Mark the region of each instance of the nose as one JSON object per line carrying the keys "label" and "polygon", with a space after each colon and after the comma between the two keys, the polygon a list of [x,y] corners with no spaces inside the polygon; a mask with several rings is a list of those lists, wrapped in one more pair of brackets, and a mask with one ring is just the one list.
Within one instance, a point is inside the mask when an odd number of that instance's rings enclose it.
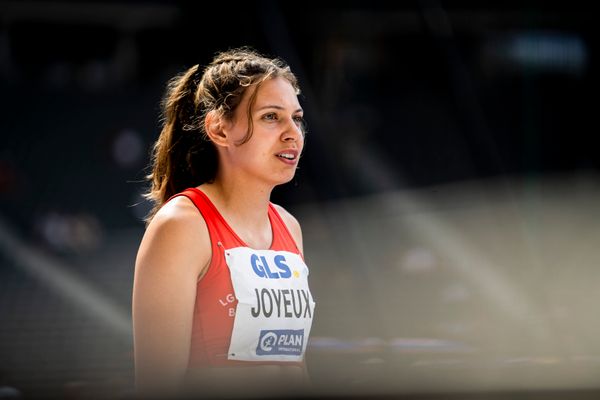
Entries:
{"label": "nose", "polygon": [[296,121],[291,117],[286,125],[284,130],[282,134],[282,141],[289,142],[291,141],[294,142],[302,140],[304,136],[304,133],[301,126],[298,125]]}

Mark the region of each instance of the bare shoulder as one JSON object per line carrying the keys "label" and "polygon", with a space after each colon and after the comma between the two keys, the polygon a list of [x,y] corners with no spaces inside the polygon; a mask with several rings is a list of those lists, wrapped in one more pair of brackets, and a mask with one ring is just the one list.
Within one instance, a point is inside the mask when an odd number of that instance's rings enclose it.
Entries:
{"label": "bare shoulder", "polygon": [[185,196],[178,196],[165,204],[158,211],[148,226],[147,231],[169,230],[178,236],[183,235],[191,235],[196,237],[200,236],[204,233],[208,234],[208,230],[202,216],[191,200]]}
{"label": "bare shoulder", "polygon": [[170,220],[185,220],[191,217],[198,215],[199,213],[193,202],[187,197],[182,195],[174,198],[162,206],[155,215],[151,224],[155,220],[162,222]]}
{"label": "bare shoulder", "polygon": [[278,212],[297,244],[302,253],[303,251],[303,245],[302,232],[300,224],[296,218],[288,211],[283,207],[274,203],[273,205]]}
{"label": "bare shoulder", "polygon": [[211,251],[210,238],[206,224],[202,216],[191,200],[185,196],[178,196],[161,207],[147,227],[140,247],[138,256],[148,258],[154,261],[167,261],[168,258],[177,259],[182,263],[189,265],[198,275],[202,273],[210,258]]}
{"label": "bare shoulder", "polygon": [[273,205],[276,209],[282,218],[289,230],[296,230],[300,231],[301,230],[300,225],[297,219],[288,211],[283,207],[279,205],[275,204],[273,204]]}

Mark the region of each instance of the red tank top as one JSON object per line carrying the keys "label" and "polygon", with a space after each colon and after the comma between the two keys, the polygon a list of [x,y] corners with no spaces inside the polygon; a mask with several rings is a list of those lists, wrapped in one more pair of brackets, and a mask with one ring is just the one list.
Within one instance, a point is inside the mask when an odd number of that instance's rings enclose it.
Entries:
{"label": "red tank top", "polygon": [[[196,188],[189,188],[168,199],[183,195],[188,197],[195,205],[205,220],[210,237],[212,250],[212,257],[205,275],[198,281],[193,322],[190,353],[188,368],[219,366],[270,364],[301,365],[301,362],[279,361],[244,361],[228,359],[228,351],[231,339],[237,301],[235,297],[230,271],[225,260],[225,249],[240,247],[248,247],[231,228],[208,197],[200,190]],[[272,242],[269,250],[283,250],[302,255],[289,231],[271,202],[268,209],[268,215],[272,229]]]}

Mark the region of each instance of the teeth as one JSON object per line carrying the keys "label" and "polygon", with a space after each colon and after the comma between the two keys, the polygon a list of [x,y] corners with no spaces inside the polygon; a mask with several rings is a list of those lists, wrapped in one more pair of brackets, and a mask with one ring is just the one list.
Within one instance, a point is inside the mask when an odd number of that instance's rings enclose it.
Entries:
{"label": "teeth", "polygon": [[281,153],[283,154],[278,154],[278,156],[284,158],[292,160],[296,157],[292,154],[286,153]]}

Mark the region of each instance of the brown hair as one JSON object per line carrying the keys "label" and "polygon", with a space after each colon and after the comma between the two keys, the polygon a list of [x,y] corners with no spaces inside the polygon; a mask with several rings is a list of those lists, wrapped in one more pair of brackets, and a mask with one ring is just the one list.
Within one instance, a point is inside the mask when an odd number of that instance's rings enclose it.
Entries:
{"label": "brown hair", "polygon": [[213,60],[201,73],[199,65],[195,65],[169,80],[161,104],[161,116],[162,130],[152,149],[151,164],[151,173],[145,177],[150,183],[150,189],[142,195],[153,202],[154,206],[145,219],[147,225],[156,213],[171,196],[187,188],[213,181],[216,175],[218,162],[216,149],[205,132],[204,121],[208,112],[215,111],[225,118],[231,118],[246,91],[252,86],[255,88],[251,95],[247,111],[249,130],[239,145],[247,142],[252,134],[251,108],[254,103],[258,86],[269,78],[282,77],[288,80],[299,95],[300,91],[296,77],[285,62],[278,58],[268,58],[247,47],[243,47],[217,53]]}

